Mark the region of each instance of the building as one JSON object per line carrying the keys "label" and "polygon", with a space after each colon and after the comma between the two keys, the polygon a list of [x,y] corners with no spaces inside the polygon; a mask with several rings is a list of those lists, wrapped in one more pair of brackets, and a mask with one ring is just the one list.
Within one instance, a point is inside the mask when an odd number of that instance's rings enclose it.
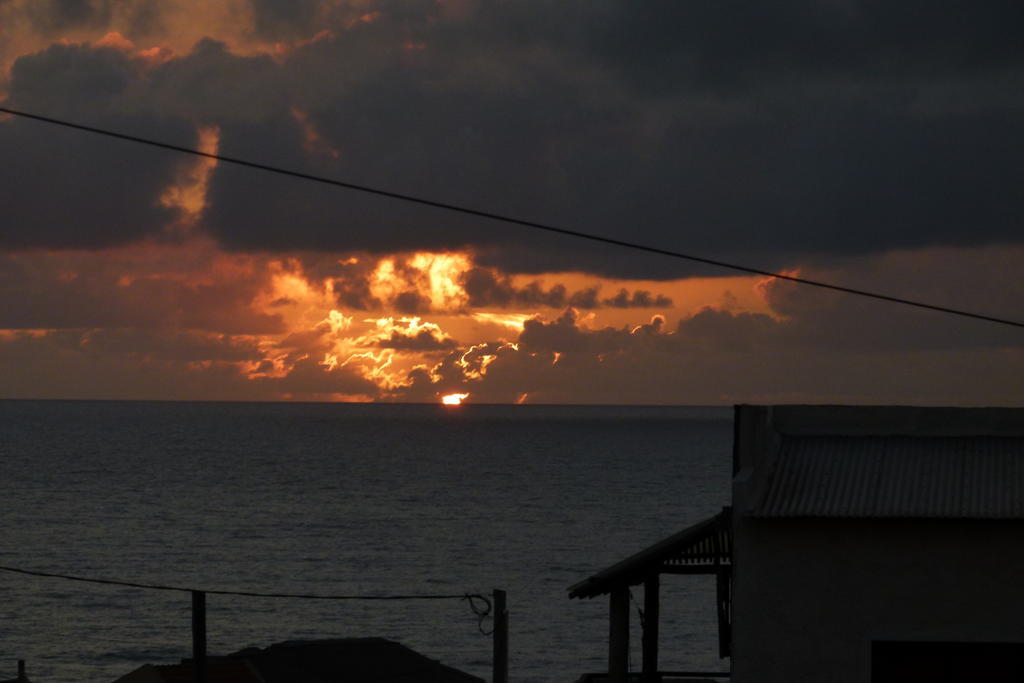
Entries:
{"label": "building", "polygon": [[[396,683],[484,683],[482,679],[442,664],[396,642],[381,638],[340,638],[320,640],[292,641],[275,644],[265,648],[248,648],[227,656],[207,657],[207,683],[380,683],[384,681]],[[172,665],[145,665],[118,679],[115,683],[191,683],[195,680],[191,659]]]}
{"label": "building", "polygon": [[[193,683],[196,679],[191,660],[183,660],[180,664],[160,665],[144,665],[117,679],[116,683]],[[254,667],[244,660],[232,657],[210,657],[207,661],[207,682],[212,683],[266,683]]]}
{"label": "building", "polygon": [[959,680],[1024,681],[1024,410],[885,407],[741,407],[737,409],[733,495],[734,577],[732,664],[735,681],[867,683]]}
{"label": "building", "polygon": [[[1024,434],[1024,409],[800,406],[740,406],[736,409],[731,510],[677,534],[675,552],[699,556],[700,529],[717,524],[721,541],[691,563],[727,576],[719,586],[719,626],[723,654],[731,657],[732,680],[742,683],[806,682],[863,683],[962,681],[1024,681]],[[573,597],[593,597],[605,589],[611,597],[609,680],[628,680],[621,659],[622,616],[614,592],[672,570],[668,539],[570,588]],[[650,635],[644,633],[647,679],[656,680],[656,643],[652,662],[647,663]],[[729,517],[728,532],[722,532],[724,515]]]}

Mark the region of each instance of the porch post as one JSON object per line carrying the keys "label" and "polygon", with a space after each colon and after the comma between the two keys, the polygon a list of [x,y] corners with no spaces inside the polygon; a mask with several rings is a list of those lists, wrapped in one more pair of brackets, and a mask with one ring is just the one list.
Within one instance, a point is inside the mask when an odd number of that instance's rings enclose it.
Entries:
{"label": "porch post", "polygon": [[646,579],[644,586],[644,612],[642,646],[643,658],[642,679],[645,683],[656,683],[658,679],[658,651],[659,629],[660,584],[659,574],[655,574]]}
{"label": "porch post", "polygon": [[609,683],[627,683],[629,655],[629,595],[628,586],[612,589],[610,596],[609,664]]}
{"label": "porch post", "polygon": [[492,683],[508,683],[508,625],[507,594],[505,590],[493,589],[493,622],[494,626],[493,635]]}
{"label": "porch post", "polygon": [[206,595],[205,591],[191,590],[192,604],[193,666],[193,680],[197,683],[207,683],[207,662],[206,641],[207,637],[206,628]]}

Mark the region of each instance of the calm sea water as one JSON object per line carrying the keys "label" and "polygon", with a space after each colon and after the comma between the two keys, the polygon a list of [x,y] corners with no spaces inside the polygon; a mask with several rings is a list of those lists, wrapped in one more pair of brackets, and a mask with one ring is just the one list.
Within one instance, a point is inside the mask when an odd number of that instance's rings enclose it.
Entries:
{"label": "calm sea water", "polygon": [[[728,502],[732,411],[718,408],[368,405],[0,401],[0,461],[3,525],[0,564],[44,571],[209,589],[345,594],[457,593],[508,590],[510,615],[510,676],[513,681],[568,681],[606,666],[607,600],[569,601],[566,587],[669,534],[715,513]],[[0,678],[14,678],[16,659],[26,659],[33,681],[111,681],[144,663],[172,663],[191,654],[189,595],[90,585],[0,572]],[[295,638],[381,636],[397,640],[430,657],[489,679],[491,643],[464,602],[331,603],[209,596],[209,650],[214,655]],[[662,613],[662,668],[727,669],[718,659],[712,578],[664,577]],[[639,626],[633,618],[634,667],[639,669]]]}

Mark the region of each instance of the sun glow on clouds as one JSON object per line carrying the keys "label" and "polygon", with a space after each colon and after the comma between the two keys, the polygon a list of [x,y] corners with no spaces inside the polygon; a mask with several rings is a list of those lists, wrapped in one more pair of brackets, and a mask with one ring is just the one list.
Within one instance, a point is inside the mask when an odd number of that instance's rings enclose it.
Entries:
{"label": "sun glow on clouds", "polygon": [[[223,251],[211,240],[185,233],[178,242],[141,244],[98,252],[40,252],[18,256],[35,279],[25,285],[38,292],[51,288],[78,297],[84,312],[63,325],[33,316],[31,325],[0,331],[0,343],[48,342],[89,354],[123,353],[118,362],[152,363],[186,341],[195,349],[174,352],[181,365],[159,366],[184,378],[200,375],[230,379],[234,388],[225,397],[279,400],[438,400],[441,395],[515,402],[546,399],[531,373],[572,372],[580,356],[559,344],[585,335],[638,334],[637,321],[649,320],[656,311],[617,308],[610,305],[570,314],[542,299],[507,299],[496,306],[473,303],[468,275],[479,270],[471,254],[459,252],[418,252],[375,257],[365,254],[239,254]],[[202,212],[208,168],[190,168],[164,199],[187,212]],[[736,310],[744,308],[718,291],[706,303]],[[496,368],[503,383],[523,383],[499,394],[489,391]],[[578,276],[572,288],[604,288],[606,281]],[[651,291],[681,292],[680,283],[653,283]],[[217,132],[214,128],[203,133],[208,148],[216,149]],[[664,321],[652,334],[672,335]],[[89,323],[88,310],[96,310],[96,323]],[[121,330],[131,329],[140,326],[130,339]],[[551,275],[545,289],[558,286]],[[403,304],[417,312],[405,314]],[[150,337],[147,329],[162,330]]]}
{"label": "sun glow on clouds", "polygon": [[517,333],[522,332],[525,322],[534,316],[533,314],[511,313],[473,312],[471,315],[473,319],[483,322],[498,324],[508,328]]}
{"label": "sun glow on clouds", "polygon": [[[178,209],[181,213],[179,229],[189,232],[194,228],[207,204],[207,191],[210,175],[218,163],[214,158],[198,157],[182,165],[174,184],[165,189],[159,200],[161,206]],[[216,125],[197,129],[197,149],[206,154],[216,154],[219,148],[220,130]]]}
{"label": "sun glow on clouds", "polygon": [[[281,376],[300,364],[314,361],[320,372],[334,376],[353,375],[373,384],[379,392],[378,399],[398,400],[418,386],[433,386],[443,382],[482,383],[494,365],[519,353],[518,339],[531,319],[544,320],[562,316],[563,309],[544,310],[544,302],[528,311],[472,307],[466,276],[476,267],[470,254],[458,252],[417,252],[377,257],[339,255],[330,260],[344,269],[327,276],[315,276],[299,257],[270,260],[269,286],[260,298],[261,306],[284,319],[289,333],[262,345],[267,357],[262,370],[270,376]],[[340,304],[339,293],[352,289],[346,278],[364,278],[368,309],[385,315],[359,316],[358,311]],[[572,321],[582,330],[598,330],[608,324],[596,310],[573,314]],[[410,308],[425,314],[409,315],[394,314]],[[595,287],[593,278],[579,286]],[[556,352],[552,363],[557,364],[563,353]],[[508,400],[515,400],[528,392],[518,392]],[[635,327],[637,311],[629,317]]]}
{"label": "sun glow on clouds", "polygon": [[468,254],[455,252],[446,253],[417,252],[407,257],[387,257],[380,259],[369,279],[369,287],[371,295],[384,304],[406,309],[427,308],[433,311],[459,312],[465,309],[470,300],[462,282],[465,273],[472,268],[472,260]]}
{"label": "sun glow on clouds", "polygon": [[434,254],[421,252],[414,255],[409,264],[425,276],[427,284],[427,292],[432,308],[439,310],[459,310],[465,307],[468,302],[468,296],[459,281],[472,265],[468,255],[460,253],[452,253]]}

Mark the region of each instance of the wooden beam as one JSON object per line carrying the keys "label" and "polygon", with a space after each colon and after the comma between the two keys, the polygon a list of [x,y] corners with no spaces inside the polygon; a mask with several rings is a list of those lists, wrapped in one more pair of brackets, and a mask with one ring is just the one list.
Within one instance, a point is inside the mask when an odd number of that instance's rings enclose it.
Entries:
{"label": "wooden beam", "polygon": [[613,590],[610,594],[609,662],[609,683],[627,683],[629,663],[629,609],[630,605],[628,588],[622,587]]}
{"label": "wooden beam", "polygon": [[191,591],[192,605],[193,666],[194,675],[193,679],[195,683],[207,683],[206,640],[206,594],[202,591]]}
{"label": "wooden beam", "polygon": [[720,659],[731,656],[732,631],[731,626],[732,596],[732,567],[724,564],[716,576],[716,601],[718,621]]}
{"label": "wooden beam", "polygon": [[642,680],[646,683],[655,683],[659,680],[658,671],[658,652],[660,609],[660,583],[658,575],[654,574],[644,582],[644,611],[642,643]]}
{"label": "wooden beam", "polygon": [[494,626],[493,639],[493,660],[492,683],[508,683],[508,623],[507,596],[505,590],[493,589]]}

